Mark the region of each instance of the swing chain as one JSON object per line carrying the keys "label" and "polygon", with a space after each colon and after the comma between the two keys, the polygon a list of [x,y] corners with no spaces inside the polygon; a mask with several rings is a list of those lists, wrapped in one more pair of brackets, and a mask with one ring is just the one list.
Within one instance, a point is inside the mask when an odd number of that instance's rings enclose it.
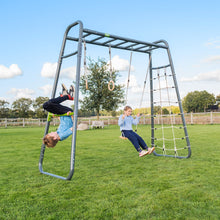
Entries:
{"label": "swing chain", "polygon": [[133,47],[130,54],[130,60],[129,64],[128,77],[127,83],[126,96],[126,103],[127,103],[128,89],[129,87],[130,77],[131,65],[132,59]]}
{"label": "swing chain", "polygon": [[109,43],[109,58],[110,62],[109,60],[110,70],[110,77],[111,79],[108,84],[108,89],[109,91],[113,91],[115,87],[115,86],[112,76],[112,67],[111,52],[111,46]]}
{"label": "swing chain", "polygon": [[86,90],[88,90],[88,82],[87,71],[86,56],[86,49],[87,51],[85,39],[84,37],[84,75],[86,83]]}
{"label": "swing chain", "polygon": [[139,108],[141,108],[143,100],[144,93],[145,89],[148,76],[150,68],[151,62],[151,55],[153,54],[150,54],[149,59],[149,61],[146,73],[144,83],[142,94],[140,102],[140,104]]}

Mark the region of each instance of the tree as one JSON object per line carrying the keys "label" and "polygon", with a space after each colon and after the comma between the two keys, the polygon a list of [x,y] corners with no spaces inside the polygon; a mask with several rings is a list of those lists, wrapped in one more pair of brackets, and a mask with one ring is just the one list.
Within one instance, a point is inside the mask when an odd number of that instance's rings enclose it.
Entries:
{"label": "tree", "polygon": [[216,97],[216,101],[220,101],[220,95],[217,95]]}
{"label": "tree", "polygon": [[171,106],[171,113],[174,114],[179,114],[180,112],[180,110],[178,106]]}
{"label": "tree", "polygon": [[154,114],[161,114],[161,109],[162,111],[161,107],[162,106],[154,106]]}
{"label": "tree", "polygon": [[138,113],[143,114],[148,114],[148,112],[147,108],[137,108],[132,111],[134,115],[137,115]]}
{"label": "tree", "polygon": [[[86,76],[82,76],[80,86],[81,91],[84,96],[84,99],[79,101],[82,105],[81,109],[88,111],[96,111],[97,119],[99,120],[100,111],[104,110],[108,111],[114,111],[118,108],[120,104],[124,103],[124,92],[121,85],[116,85],[113,91],[108,90],[108,84],[112,79],[116,83],[118,75],[117,71],[112,71],[112,77],[109,71],[107,63],[102,59],[100,59],[96,62],[90,60],[88,67],[88,71],[91,73]],[[86,88],[86,79],[88,86],[88,91]]]}
{"label": "tree", "polygon": [[47,117],[47,112],[45,112],[42,106],[44,102],[48,101],[50,99],[47,97],[38,97],[34,100],[33,105],[33,109],[34,107],[36,117],[40,118],[44,118]]}
{"label": "tree", "polygon": [[182,102],[184,110],[188,112],[204,112],[208,105],[213,105],[215,102],[215,98],[213,94],[211,94],[204,90],[205,91],[198,91],[190,92],[183,98]]}
{"label": "tree", "polygon": [[29,98],[21,98],[17,100],[12,103],[13,112],[17,113],[16,114],[16,117],[23,117],[27,118],[31,113],[31,116],[33,111],[31,111],[32,100]]}
{"label": "tree", "polygon": [[[93,111],[88,111],[84,109],[82,110],[83,109],[79,109],[78,112],[78,116],[81,117],[86,117],[95,116],[96,115],[94,111],[92,112]],[[72,109],[74,109],[73,107]]]}
{"label": "tree", "polygon": [[0,118],[5,118],[9,116],[9,110],[11,110],[7,107],[9,104],[10,103],[4,100],[0,100]]}
{"label": "tree", "polygon": [[163,115],[168,114],[169,114],[169,110],[168,109],[164,107],[163,109],[162,107],[162,113]]}

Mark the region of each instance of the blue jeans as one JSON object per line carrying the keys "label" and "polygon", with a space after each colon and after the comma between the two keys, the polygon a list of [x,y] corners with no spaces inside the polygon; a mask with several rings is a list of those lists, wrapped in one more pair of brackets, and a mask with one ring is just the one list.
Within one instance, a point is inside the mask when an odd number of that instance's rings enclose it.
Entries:
{"label": "blue jeans", "polygon": [[131,130],[122,130],[123,133],[125,137],[127,137],[131,142],[134,146],[137,151],[140,152],[142,151],[141,148],[145,150],[149,149],[148,148],[147,144],[144,141],[139,135]]}
{"label": "blue jeans", "polygon": [[43,108],[49,112],[53,113],[54,114],[64,114],[70,111],[72,112],[74,111],[70,108],[66,106],[60,105],[60,103],[69,99],[68,96],[69,95],[66,95],[62,97],[59,97],[51,99],[43,104]]}

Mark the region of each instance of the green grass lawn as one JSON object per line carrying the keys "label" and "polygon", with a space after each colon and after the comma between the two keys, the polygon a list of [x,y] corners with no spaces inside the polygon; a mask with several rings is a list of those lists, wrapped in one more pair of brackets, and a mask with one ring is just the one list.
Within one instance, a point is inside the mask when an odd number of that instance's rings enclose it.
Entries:
{"label": "green grass lawn", "polygon": [[[194,125],[188,127],[192,150],[192,156],[188,159],[178,159],[149,155],[140,159],[129,141],[119,139],[120,132],[118,126],[112,126],[100,129],[77,132],[77,138],[75,172],[71,181],[65,181],[39,173],[38,167],[41,145],[41,141],[44,131],[44,127],[24,128],[16,128],[0,129],[0,219],[101,219],[188,219],[220,219],[220,145],[219,141],[220,125]],[[54,149],[46,149],[43,166],[44,171],[54,173],[65,177],[69,174],[71,138],[59,143]],[[138,131],[144,138],[149,146],[150,143],[150,126],[139,126]]]}

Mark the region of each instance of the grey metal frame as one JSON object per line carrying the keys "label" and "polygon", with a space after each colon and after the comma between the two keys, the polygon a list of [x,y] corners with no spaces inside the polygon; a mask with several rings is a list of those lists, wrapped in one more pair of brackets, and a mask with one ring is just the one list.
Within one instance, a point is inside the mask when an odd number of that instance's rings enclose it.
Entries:
{"label": "grey metal frame", "polygon": [[[68,176],[64,177],[43,171],[43,161],[45,149],[45,145],[42,144],[39,162],[39,169],[41,173],[49,175],[58,178],[66,180],[71,180],[74,172],[76,141],[77,126],[79,93],[80,73],[82,50],[82,43],[84,40],[87,44],[91,44],[99,46],[115,48],[115,49],[126,50],[141,53],[149,54],[150,70],[150,82],[151,114],[151,138],[152,140],[151,145],[154,146],[154,117],[153,106],[154,108],[153,94],[152,69],[163,68],[163,67],[152,67],[152,62],[151,53],[153,50],[162,49],[166,50],[169,60],[169,64],[164,67],[170,66],[172,73],[181,115],[188,148],[188,155],[185,157],[176,157],[179,158],[188,158],[191,154],[191,150],[184,116],[180,97],[176,78],[168,43],[164,40],[161,40],[153,42],[152,43],[118,36],[106,33],[99,32],[92,30],[83,28],[83,24],[81,21],[77,21],[72,24],[68,26],[65,32],[60,53],[58,61],[58,65],[54,82],[52,94],[52,98],[56,97],[55,96],[62,63],[62,60],[69,57],[77,55],[76,80],[75,90],[74,107],[74,125],[72,139],[71,157],[70,166],[70,171]],[[64,54],[65,47],[67,41],[73,41],[78,43],[77,50],[69,54]],[[76,32],[78,36],[68,36],[69,33],[73,28],[79,30]],[[50,124],[49,120],[46,125],[44,136],[48,133]],[[169,155],[161,155],[154,152],[156,156],[171,156]]]}
{"label": "grey metal frame", "polygon": [[[73,122],[74,122],[72,138],[71,152],[70,167],[70,171],[68,176],[64,177],[47,172],[43,171],[43,162],[45,149],[45,145],[43,144],[42,143],[39,164],[39,169],[41,173],[48,175],[65,180],[71,180],[72,177],[74,173],[75,158],[76,138],[77,127],[78,109],[79,94],[80,72],[81,63],[82,45],[82,41],[83,25],[81,21],[76,21],[76,22],[68,26],[65,32],[59,57],[58,62],[58,64],[55,77],[51,98],[54,98],[56,93],[58,80],[59,78],[62,62],[62,60],[68,57],[72,56],[77,55],[76,79],[75,91],[74,104],[74,117]],[[66,44],[69,31],[74,27],[78,27],[78,35],[79,37],[77,51],[74,52],[70,54],[64,55],[64,52]],[[47,121],[44,134],[45,135],[49,132],[50,121]]]}

